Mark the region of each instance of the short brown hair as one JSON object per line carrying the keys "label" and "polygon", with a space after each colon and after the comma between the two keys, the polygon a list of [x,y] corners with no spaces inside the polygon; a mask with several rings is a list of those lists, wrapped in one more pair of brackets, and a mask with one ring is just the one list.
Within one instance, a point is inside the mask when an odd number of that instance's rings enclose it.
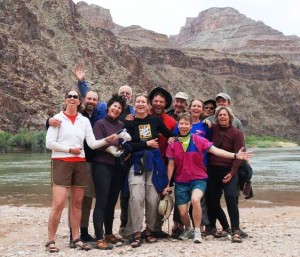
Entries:
{"label": "short brown hair", "polygon": [[193,124],[193,119],[190,113],[186,112],[184,112],[184,113],[180,115],[178,119],[178,124],[181,120],[185,120],[190,122],[190,124]]}

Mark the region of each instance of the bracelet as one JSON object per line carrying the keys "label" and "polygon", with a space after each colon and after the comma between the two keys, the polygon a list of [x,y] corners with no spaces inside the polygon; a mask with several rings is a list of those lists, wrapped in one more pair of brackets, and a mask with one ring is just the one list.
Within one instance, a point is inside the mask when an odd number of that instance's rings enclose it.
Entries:
{"label": "bracelet", "polygon": [[234,160],[238,159],[236,158],[237,154],[235,152],[234,155]]}

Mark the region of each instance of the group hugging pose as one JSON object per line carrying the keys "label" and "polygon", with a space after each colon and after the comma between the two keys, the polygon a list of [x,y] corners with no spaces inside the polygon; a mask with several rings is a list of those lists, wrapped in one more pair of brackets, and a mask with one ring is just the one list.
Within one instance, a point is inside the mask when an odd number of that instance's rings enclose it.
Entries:
{"label": "group hugging pose", "polygon": [[[94,247],[104,251],[123,245],[126,239],[133,248],[139,247],[143,242],[154,243],[160,238],[170,237],[182,240],[192,239],[194,243],[201,243],[204,236],[211,235],[217,238],[231,235],[231,241],[240,243],[247,234],[239,228],[238,193],[238,170],[242,162],[247,162],[253,157],[253,153],[245,151],[241,122],[234,116],[230,107],[232,98],[226,93],[218,93],[216,98],[205,101],[194,99],[190,101],[187,92],[177,92],[174,97],[164,88],[157,85],[149,94],[137,93],[130,106],[133,95],[132,88],[127,85],[121,86],[106,103],[99,101],[99,93],[92,91],[86,80],[82,65],[76,65],[74,72],[78,80],[78,88],[65,91],[63,110],[47,120],[46,147],[52,151],[52,165],[51,176],[53,200],[48,223],[48,240],[45,248],[51,253],[60,251],[55,241],[55,236],[66,201],[69,197],[70,247],[88,251]],[[164,216],[158,212],[159,201],[169,194],[174,191],[175,204],[171,236],[162,230]],[[113,224],[115,207],[120,198],[121,213],[120,217],[121,223],[118,233],[113,234]],[[96,201],[93,213],[94,236],[91,236],[88,230],[93,197]],[[230,224],[221,206],[220,200],[224,193]],[[127,135],[126,140],[120,138],[121,133]],[[222,227],[218,230],[216,224],[217,219]]]}

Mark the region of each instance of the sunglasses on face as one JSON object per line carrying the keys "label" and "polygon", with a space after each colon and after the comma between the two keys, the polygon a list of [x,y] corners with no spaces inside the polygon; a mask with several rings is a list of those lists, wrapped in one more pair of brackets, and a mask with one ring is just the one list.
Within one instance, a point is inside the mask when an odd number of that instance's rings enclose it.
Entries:
{"label": "sunglasses on face", "polygon": [[212,107],[206,106],[205,107],[204,106],[205,110],[212,110],[212,111],[216,108]]}
{"label": "sunglasses on face", "polygon": [[68,98],[79,99],[79,96],[77,95],[72,95],[68,94],[67,97]]}

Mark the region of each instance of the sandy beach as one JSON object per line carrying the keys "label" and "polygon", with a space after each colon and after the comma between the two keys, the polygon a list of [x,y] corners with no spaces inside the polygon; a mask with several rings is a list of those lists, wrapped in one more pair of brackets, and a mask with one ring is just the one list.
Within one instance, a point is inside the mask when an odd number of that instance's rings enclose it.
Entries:
{"label": "sandy beach", "polygon": [[[258,203],[252,202],[252,204],[241,204],[248,207],[240,207],[241,224],[241,228],[250,235],[248,238],[243,240],[243,243],[237,244],[232,243],[228,238],[224,239],[217,239],[211,238],[204,239],[203,244],[195,244],[190,240],[186,241],[162,240],[153,244],[143,243],[141,247],[133,249],[128,245],[121,246],[109,251],[103,251],[96,249],[87,252],[71,249],[68,246],[69,236],[67,222],[67,211],[65,208],[61,223],[59,227],[56,240],[57,244],[60,248],[60,252],[52,255],[57,256],[143,256],[151,257],[158,256],[164,257],[173,256],[268,256],[276,257],[277,256],[300,256],[300,206],[283,206],[264,202]],[[12,206],[4,205],[0,207],[0,256],[50,256],[45,250],[44,245],[47,239],[47,221],[50,208],[45,207]],[[114,227],[116,231],[119,224],[119,210],[116,210]],[[166,221],[164,225],[165,231],[168,231],[168,222]],[[170,227],[172,222],[170,218]],[[90,227],[92,232],[92,223]]]}

